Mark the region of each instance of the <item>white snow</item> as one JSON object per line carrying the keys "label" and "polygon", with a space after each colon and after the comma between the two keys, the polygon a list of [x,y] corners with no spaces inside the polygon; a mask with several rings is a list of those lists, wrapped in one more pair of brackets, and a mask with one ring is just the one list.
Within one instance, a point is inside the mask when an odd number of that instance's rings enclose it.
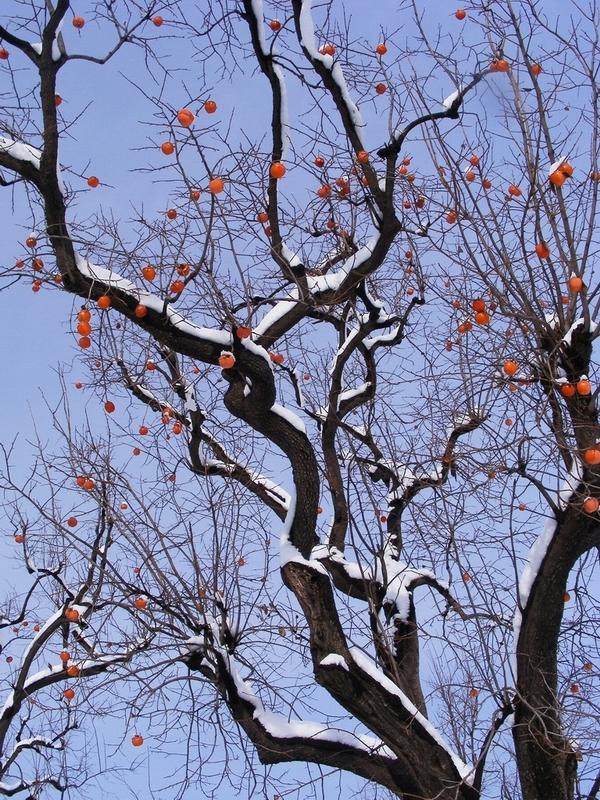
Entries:
{"label": "white snow", "polygon": [[363,263],[367,261],[372,254],[373,250],[377,243],[379,237],[374,237],[365,245],[347,259],[339,270],[322,276],[308,277],[308,287],[313,292],[335,291],[342,285],[343,281],[353,269],[360,267]]}
{"label": "white snow", "polygon": [[304,558],[298,549],[294,546],[290,540],[290,533],[293,523],[295,515],[297,494],[294,486],[289,498],[289,505],[284,524],[284,528],[280,535],[280,563],[282,568],[288,562],[300,563],[311,568],[311,569],[324,575],[328,574],[325,568],[315,560],[308,560]]}
{"label": "white snow", "polygon": [[348,401],[354,398],[367,392],[371,385],[371,382],[366,382],[357,387],[357,388],[346,390],[340,393],[338,399],[338,410],[342,402]]}
{"label": "white snow", "polygon": [[[518,589],[518,601],[513,620],[513,634],[515,646],[515,652],[519,636],[522,619],[522,614],[527,605],[532,588],[553,539],[557,526],[557,522],[554,516],[547,519],[543,529],[531,547],[526,564],[521,574]],[[572,467],[563,485],[558,493],[558,504],[561,509],[565,509],[582,478],[582,466],[578,459],[574,459]]]}
{"label": "white snow", "polygon": [[397,615],[403,622],[408,619],[410,608],[410,597],[413,583],[424,577],[435,579],[435,574],[429,570],[425,569],[416,570],[408,567],[406,564],[388,556],[384,556],[383,561],[377,560],[376,577],[384,589],[384,602],[395,606]]}
{"label": "white snow", "polygon": [[399,698],[406,711],[414,718],[417,723],[423,727],[435,742],[447,752],[462,779],[469,784],[473,783],[474,767],[466,764],[452,750],[439,732],[426,717],[422,715],[402,690],[380,671],[374,661],[357,647],[351,647],[349,650],[354,663],[382,686],[385,690]]}
{"label": "white snow", "polygon": [[[585,330],[586,320],[583,318],[578,318],[571,326],[567,332],[564,336],[562,340],[566,345],[570,346],[572,342],[572,337],[577,328],[581,327],[583,332]],[[594,334],[599,324],[594,320],[590,320],[589,327],[589,333]]]}
{"label": "white snow", "polygon": [[377,345],[384,344],[388,344],[394,341],[394,340],[397,335],[400,328],[397,325],[390,333],[372,337],[367,337],[364,341],[364,345],[368,350],[372,349]]}
{"label": "white snow", "polygon": [[7,153],[17,160],[24,161],[29,163],[39,170],[40,167],[41,151],[28,144],[23,142],[19,142],[0,136],[0,151]]}
{"label": "white snow", "polygon": [[164,299],[151,294],[135,285],[130,281],[114,271],[93,264],[76,253],[76,261],[79,271],[90,279],[99,281],[111,288],[118,289],[130,294],[142,304],[158,313],[165,313],[170,323],[180,331],[201,340],[213,342],[223,347],[232,346],[232,337],[230,333],[202,327],[188,321],[170,305],[165,306]]}
{"label": "white snow", "polygon": [[[53,41],[52,48],[52,59],[57,62],[61,57],[61,51],[56,36]],[[42,43],[40,42],[31,43],[32,49],[40,56],[42,52]]]}
{"label": "white snow", "polygon": [[266,709],[254,692],[249,683],[242,678],[232,658],[222,647],[218,649],[234,682],[239,696],[255,708],[253,716],[273,737],[280,739],[305,738],[333,742],[392,759],[396,758],[393,752],[377,738],[330,727],[318,722],[305,720],[289,720],[285,716]]}
{"label": "white snow", "polygon": [[442,101],[443,108],[450,109],[453,104],[458,98],[462,89],[462,85],[461,88],[454,91]]}
{"label": "white snow", "polygon": [[277,403],[274,403],[270,410],[284,419],[296,429],[302,433],[306,434],[306,428],[303,422],[298,415],[297,415],[289,409]]}
{"label": "white snow", "polygon": [[364,122],[356,104],[351,99],[341,67],[338,62],[334,62],[331,56],[319,54],[315,39],[314,22],[312,16],[312,0],[303,0],[299,18],[301,44],[306,50],[313,61],[321,61],[330,71],[333,79],[339,88],[343,99],[351,118],[359,140],[363,144],[363,135]]}
{"label": "white snow", "polygon": [[562,157],[557,160],[549,167],[548,174],[550,176],[560,168],[563,164],[567,162],[567,157]]}
{"label": "white snow", "polygon": [[344,670],[349,671],[349,669],[346,660],[339,654],[332,653],[321,659],[320,664],[322,666],[341,666]]}
{"label": "white snow", "polygon": [[[260,336],[267,332],[269,328],[285,315],[289,311],[293,309],[297,305],[298,301],[297,299],[286,299],[278,302],[271,310],[267,312],[260,322],[253,328],[255,335]],[[293,293],[289,296],[293,298]],[[248,339],[242,341],[246,343]]]}

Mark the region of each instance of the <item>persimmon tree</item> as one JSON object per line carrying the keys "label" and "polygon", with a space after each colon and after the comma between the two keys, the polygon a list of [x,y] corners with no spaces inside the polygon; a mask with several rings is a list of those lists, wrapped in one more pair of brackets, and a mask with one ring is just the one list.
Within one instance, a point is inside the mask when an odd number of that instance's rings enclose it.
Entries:
{"label": "persimmon tree", "polygon": [[[51,290],[69,299],[79,378],[63,373],[64,401],[53,411],[56,448],[51,457],[41,436],[36,464],[24,480],[9,446],[4,452],[5,527],[23,574],[23,591],[4,600],[2,706],[0,717],[0,793],[11,796],[78,796],[98,764],[87,746],[94,722],[110,716],[123,745],[180,757],[168,783],[173,797],[194,786],[214,795],[224,783],[250,795],[307,797],[308,787],[342,773],[362,779],[363,796],[473,800],[478,797],[597,798],[600,776],[595,736],[598,609],[593,590],[595,552],[600,542],[600,433],[596,407],[597,209],[599,182],[598,8],[568,2],[561,17],[534,0],[474,3],[449,13],[416,0],[384,8],[378,37],[338,2],[227,0],[217,3],[10,0],[0,11],[1,66],[0,181],[28,228],[21,243],[3,241],[3,288],[14,297],[30,282],[38,305]],[[140,201],[131,219],[107,211],[92,141],[77,138],[95,85],[84,80],[68,100],[60,95],[63,76],[85,66],[111,76],[118,103],[119,77],[111,69],[124,55],[144,65],[148,123],[122,187],[160,185],[165,201],[159,213]],[[87,392],[89,419],[71,410],[76,393]],[[236,115],[235,102],[251,97],[252,120]],[[235,98],[230,115],[221,111],[221,94]]]}

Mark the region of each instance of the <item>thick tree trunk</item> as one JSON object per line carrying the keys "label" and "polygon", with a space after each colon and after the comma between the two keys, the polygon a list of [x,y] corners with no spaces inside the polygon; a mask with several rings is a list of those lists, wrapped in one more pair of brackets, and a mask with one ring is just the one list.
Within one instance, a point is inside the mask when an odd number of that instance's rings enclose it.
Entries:
{"label": "thick tree trunk", "polygon": [[589,549],[600,544],[600,525],[571,504],[558,522],[556,531],[532,587],[523,615],[517,646],[517,692],[515,718],[513,732],[518,768],[524,800],[573,800],[576,771],[575,751],[563,733],[557,696],[557,664],[558,642],[564,605],[563,598],[569,574],[578,558]]}

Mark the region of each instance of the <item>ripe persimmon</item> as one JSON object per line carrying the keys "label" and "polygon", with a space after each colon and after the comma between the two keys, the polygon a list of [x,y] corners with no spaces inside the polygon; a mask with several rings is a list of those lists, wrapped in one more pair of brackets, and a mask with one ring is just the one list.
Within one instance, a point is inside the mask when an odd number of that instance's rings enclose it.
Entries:
{"label": "ripe persimmon", "polygon": [[279,179],[283,177],[286,173],[286,168],[282,161],[276,161],[271,164],[270,171],[270,176],[275,179]]}
{"label": "ripe persimmon", "polygon": [[550,253],[549,249],[546,243],[542,241],[535,245],[535,251],[537,256],[541,259],[545,259],[549,257]]}
{"label": "ripe persimmon", "polygon": [[156,269],[150,265],[146,265],[142,270],[142,274],[145,279],[149,281],[153,281],[156,276]]}
{"label": "ripe persimmon", "polygon": [[103,295],[98,298],[97,303],[98,307],[103,310],[107,310],[112,304],[111,298],[107,295]]}
{"label": "ripe persimmon", "polygon": [[581,278],[577,276],[572,275],[568,281],[568,286],[570,291],[574,293],[579,292],[583,289],[583,282]]}
{"label": "ripe persimmon", "polygon": [[219,177],[215,177],[210,180],[208,185],[209,191],[213,194],[218,194],[224,191],[224,181]]}
{"label": "ripe persimmon", "polygon": [[134,315],[138,318],[143,318],[147,315],[148,311],[148,309],[145,305],[141,304],[139,304],[135,307],[134,311]]}
{"label": "ripe persimmon", "polygon": [[387,90],[387,85],[381,82],[376,84],[375,88],[375,92],[379,95],[383,95]]}
{"label": "ripe persimmon", "polygon": [[375,53],[380,56],[381,56],[385,55],[388,51],[388,49],[385,43],[378,43],[376,47],[375,48]]}
{"label": "ripe persimmon", "polygon": [[161,144],[161,150],[163,154],[167,155],[171,155],[175,152],[175,147],[173,143],[169,141],[167,141]]}
{"label": "ripe persimmon", "polygon": [[459,9],[455,11],[455,16],[457,20],[461,21],[465,19],[467,15],[465,10],[461,9]]}
{"label": "ripe persimmon", "polygon": [[187,128],[191,126],[195,120],[195,116],[192,111],[188,108],[183,108],[178,111],[177,115],[177,119],[181,126]]}
{"label": "ripe persimmon", "polygon": [[595,466],[600,464],[600,450],[596,448],[590,448],[584,452],[583,456],[585,463],[591,466]]}
{"label": "ripe persimmon", "polygon": [[134,747],[138,747],[142,745],[144,741],[143,737],[139,734],[135,734],[131,739],[132,744]]}
{"label": "ripe persimmon", "polygon": [[600,502],[594,497],[587,497],[583,503],[583,508],[586,513],[595,513],[600,506]]}
{"label": "ripe persimmon", "polygon": [[73,528],[77,526],[78,525],[78,521],[76,517],[71,516],[67,519],[67,523],[68,527]]}
{"label": "ripe persimmon", "polygon": [[585,378],[581,378],[577,383],[575,388],[577,392],[580,396],[586,396],[591,394],[592,389],[591,382]]}
{"label": "ripe persimmon", "polygon": [[87,183],[90,188],[96,188],[99,186],[100,182],[97,176],[92,175],[87,179]]}
{"label": "ripe persimmon", "polygon": [[84,27],[85,23],[85,18],[81,16],[77,15],[75,16],[74,16],[72,20],[72,24],[76,29],[80,30]]}
{"label": "ripe persimmon", "polygon": [[230,369],[235,365],[236,361],[235,357],[232,353],[228,352],[223,352],[219,357],[218,362],[219,366],[223,369]]}
{"label": "ripe persimmon", "polygon": [[217,110],[217,104],[214,100],[210,99],[208,99],[204,104],[204,109],[207,113],[212,114],[216,112]]}

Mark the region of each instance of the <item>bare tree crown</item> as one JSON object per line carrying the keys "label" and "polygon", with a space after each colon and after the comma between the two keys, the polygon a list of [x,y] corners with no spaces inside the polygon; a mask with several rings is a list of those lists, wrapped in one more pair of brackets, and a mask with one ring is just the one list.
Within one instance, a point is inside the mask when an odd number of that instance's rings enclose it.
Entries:
{"label": "bare tree crown", "polygon": [[[179,798],[200,790],[211,796],[318,797],[320,792],[426,800],[521,797],[525,800],[594,800],[600,790],[597,742],[598,609],[593,580],[600,535],[600,446],[596,375],[599,142],[597,7],[568,2],[559,14],[535,0],[475,2],[453,11],[415,0],[401,0],[375,37],[363,16],[381,13],[336,2],[236,0],[212,2],[10,0],[0,11],[0,188],[31,233],[4,245],[0,288],[15,295],[30,283],[37,304],[52,290],[77,298],[71,315],[77,377],[61,372],[63,400],[54,413],[53,453],[40,434],[36,462],[26,479],[9,444],[2,451],[4,530],[24,590],[1,599],[0,795],[32,798],[98,796],[105,760],[93,752],[92,723],[111,719],[106,747],[149,759],[161,789]],[[78,137],[95,90],[84,82],[64,97],[67,74],[91,68],[109,77],[117,105],[133,90],[149,115],[120,192],[139,182],[148,192],[126,219],[108,209],[108,183],[91,141]],[[73,395],[87,395],[90,419],[71,411]],[[168,773],[160,762],[166,752],[179,758]]]}

